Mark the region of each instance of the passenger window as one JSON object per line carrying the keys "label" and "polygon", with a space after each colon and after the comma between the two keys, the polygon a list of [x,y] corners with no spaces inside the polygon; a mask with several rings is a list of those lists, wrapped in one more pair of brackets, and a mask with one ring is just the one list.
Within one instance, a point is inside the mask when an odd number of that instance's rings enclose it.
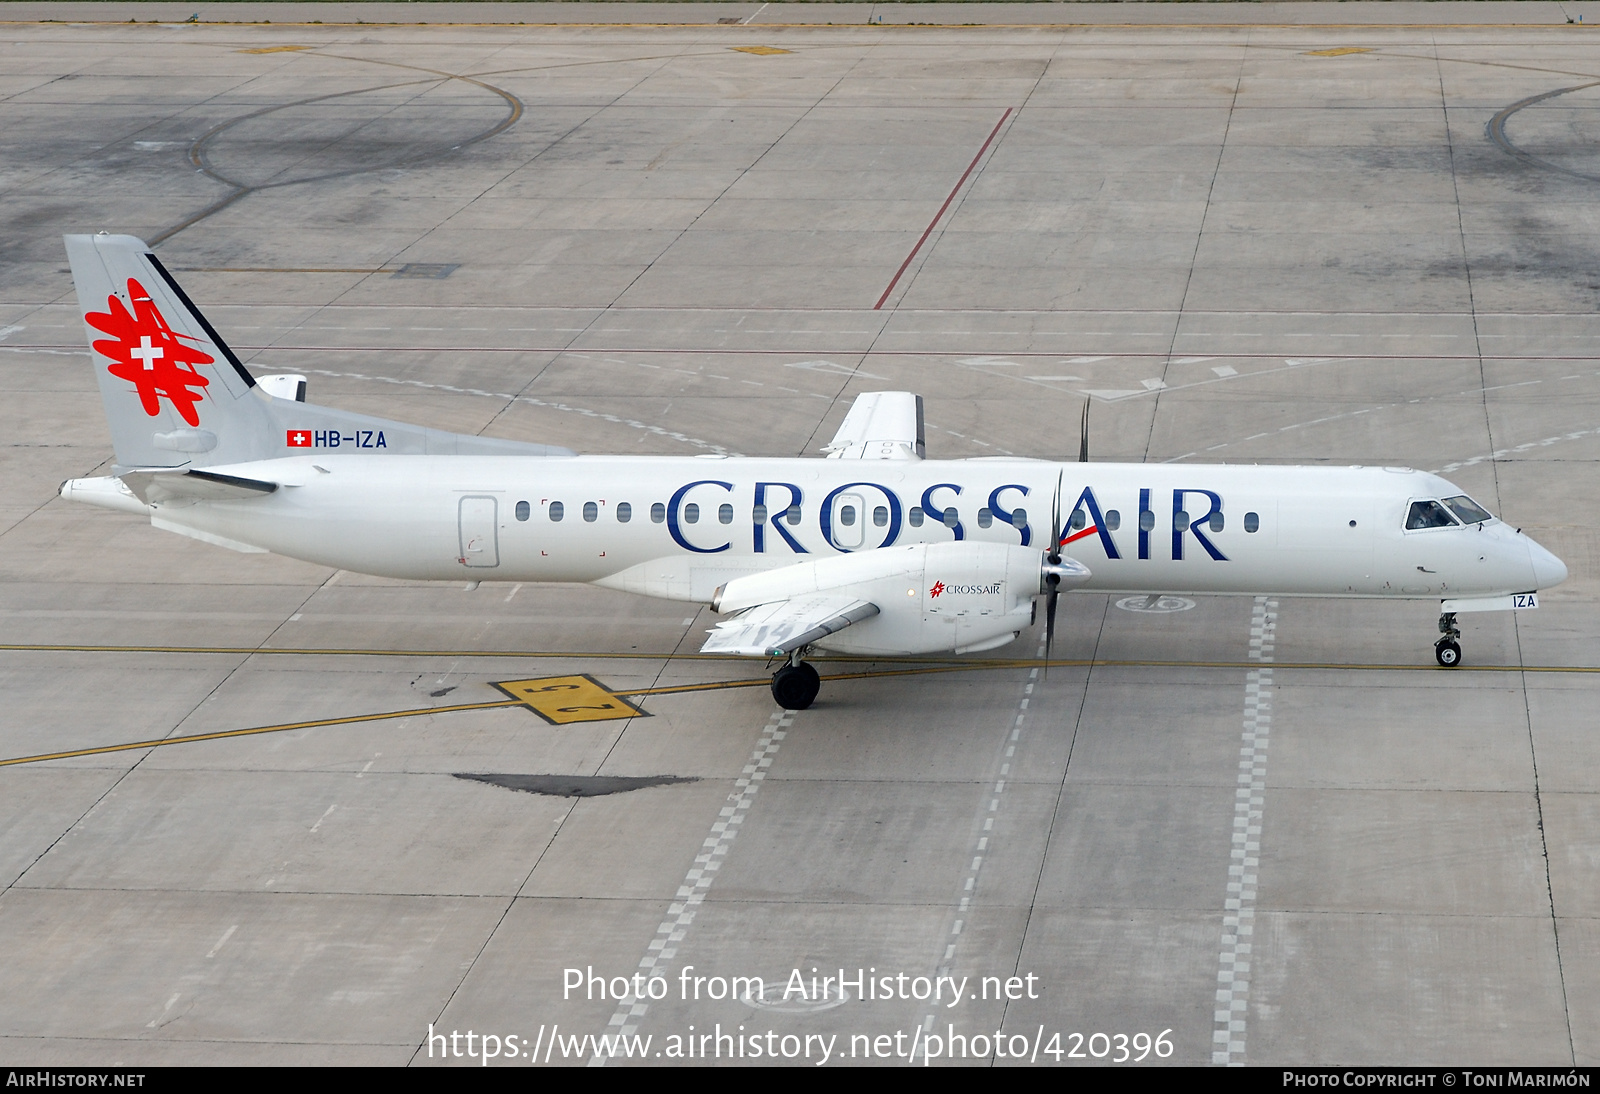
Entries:
{"label": "passenger window", "polygon": [[619,523],[628,523],[631,519],[631,504],[627,502],[619,502],[616,507],[616,516]]}
{"label": "passenger window", "polygon": [[993,514],[990,509],[983,507],[978,510],[977,521],[980,528],[987,529],[991,527],[993,523]]}
{"label": "passenger window", "polygon": [[1087,524],[1087,516],[1084,510],[1076,508],[1070,516],[1069,526],[1072,531],[1078,531],[1084,528]]}
{"label": "passenger window", "polygon": [[699,518],[699,506],[695,503],[688,503],[683,510],[685,522],[690,524],[697,523]]}
{"label": "passenger window", "polygon": [[1011,522],[1015,528],[1020,530],[1028,526],[1028,515],[1025,509],[1019,508],[1011,512]]}
{"label": "passenger window", "polygon": [[1455,526],[1457,522],[1448,510],[1437,501],[1428,500],[1412,502],[1405,525],[1406,530],[1419,530],[1441,528]]}
{"label": "passenger window", "polygon": [[840,524],[844,527],[850,527],[854,525],[856,520],[856,508],[852,505],[845,505],[840,507],[839,514]]}
{"label": "passenger window", "polygon": [[1244,517],[1243,522],[1243,527],[1246,533],[1254,533],[1258,531],[1260,526],[1259,515],[1254,512],[1247,512]]}
{"label": "passenger window", "polygon": [[908,512],[908,524],[915,529],[921,527],[924,521],[924,512],[922,508],[918,506],[912,506]]}
{"label": "passenger window", "polygon": [[518,521],[526,521],[530,518],[531,512],[531,507],[529,502],[525,501],[518,501],[515,507],[515,516]]}
{"label": "passenger window", "polygon": [[790,526],[798,526],[802,520],[802,511],[800,505],[796,504],[789,507],[785,515],[785,519]]}
{"label": "passenger window", "polygon": [[1219,510],[1211,514],[1207,524],[1212,532],[1220,532],[1224,530],[1225,520],[1223,513]]}
{"label": "passenger window", "polygon": [[731,524],[734,516],[733,506],[728,503],[724,503],[719,506],[718,516],[719,522],[725,525]]}
{"label": "passenger window", "polygon": [[1181,531],[1187,529],[1190,524],[1190,517],[1189,513],[1183,510],[1179,510],[1174,514],[1173,521],[1173,531]]}
{"label": "passenger window", "polygon": [[873,511],[873,522],[876,527],[885,527],[888,522],[888,509],[884,506],[876,506]]}
{"label": "passenger window", "polygon": [[652,522],[660,524],[664,522],[665,518],[665,504],[658,502],[651,505],[650,516]]}
{"label": "passenger window", "polygon": [[598,508],[595,502],[591,501],[584,504],[582,512],[583,520],[586,522],[592,523],[596,521],[598,514]]}
{"label": "passenger window", "polygon": [[1107,511],[1104,515],[1105,524],[1108,530],[1115,531],[1120,527],[1120,511],[1113,509]]}
{"label": "passenger window", "polygon": [[1465,524],[1477,523],[1494,519],[1489,513],[1464,494],[1442,500],[1443,504],[1449,509]]}
{"label": "passenger window", "polygon": [[764,525],[767,520],[767,508],[765,504],[758,504],[753,507],[752,514],[753,523],[758,526]]}
{"label": "passenger window", "polygon": [[955,528],[959,521],[959,515],[956,507],[952,506],[946,508],[943,513],[943,522],[946,527]]}
{"label": "passenger window", "polygon": [[564,506],[562,502],[558,501],[553,501],[549,503],[548,511],[549,519],[553,522],[561,522],[564,516]]}
{"label": "passenger window", "polygon": [[1147,532],[1152,531],[1155,527],[1155,517],[1153,511],[1146,510],[1142,510],[1139,515],[1139,530]]}

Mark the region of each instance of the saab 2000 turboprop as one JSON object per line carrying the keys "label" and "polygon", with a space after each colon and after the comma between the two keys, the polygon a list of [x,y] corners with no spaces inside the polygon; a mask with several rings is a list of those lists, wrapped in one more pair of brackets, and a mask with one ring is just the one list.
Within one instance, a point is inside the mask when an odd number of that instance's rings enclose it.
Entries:
{"label": "saab 2000 turboprop", "polygon": [[859,395],[823,458],[580,456],[564,448],[438,431],[308,404],[303,375],[252,376],[143,242],[129,236],[67,236],[67,248],[117,456],[113,475],[63,483],[62,496],[148,517],[153,526],[240,551],[272,552],[336,568],[399,578],[589,583],[650,596],[701,603],[729,616],[712,630],[704,651],[785,659],[771,686],[779,705],[803,710],[818,694],[818,673],[801,658],[811,648],[871,656],[958,654],[1002,647],[1033,622],[1038,596],[1046,597],[1048,646],[1060,591],[1440,599],[1439,664],[1460,662],[1456,612],[1537,607],[1536,591],[1566,579],[1563,562],[1440,477],[1410,469],[1087,463],[1057,463],[1019,458],[925,459],[921,398],[901,391]]}

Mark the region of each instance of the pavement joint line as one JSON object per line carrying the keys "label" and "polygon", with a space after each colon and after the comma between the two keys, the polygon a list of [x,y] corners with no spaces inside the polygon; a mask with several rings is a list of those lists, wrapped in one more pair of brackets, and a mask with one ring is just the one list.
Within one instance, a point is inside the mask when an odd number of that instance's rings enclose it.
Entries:
{"label": "pavement joint line", "polygon": [[1214,1018],[1212,1063],[1227,1066],[1244,1066],[1245,1057],[1256,898],[1257,900],[1267,752],[1271,723],[1271,705],[1277,600],[1257,596],[1253,610],[1248,655],[1256,666],[1247,673],[1244,693],[1243,722],[1229,868],[1226,885]]}
{"label": "pavement joint line", "polygon": [[[658,974],[658,967],[672,960],[715,880],[716,875],[744,821],[797,712],[781,710],[773,712],[734,786],[738,789],[722,807],[701,846],[701,853],[695,858],[636,968],[646,981]],[[649,1007],[650,999],[623,995],[605,1029],[619,1038],[634,1036]],[[602,1041],[597,1037],[594,1042],[596,1049],[587,1066],[605,1067],[608,1057],[601,1052]]]}

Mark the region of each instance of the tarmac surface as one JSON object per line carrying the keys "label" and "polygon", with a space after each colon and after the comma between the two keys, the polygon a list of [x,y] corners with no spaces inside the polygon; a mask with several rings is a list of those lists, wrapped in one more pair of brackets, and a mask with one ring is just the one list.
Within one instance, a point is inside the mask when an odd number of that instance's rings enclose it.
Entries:
{"label": "tarmac surface", "polygon": [[[1582,5],[1345,5],[1352,26],[1177,26],[1234,5],[1117,5],[1174,25],[1043,26],[1068,4],[961,28],[764,25],[778,5],[681,26],[336,26],[350,8],[293,6],[323,26],[13,23],[0,27],[0,412],[7,463],[0,494],[0,1059],[24,1064],[472,1063],[486,1033],[520,1064],[590,1063],[594,1034],[650,1036],[644,1060],[821,1062],[921,1063],[936,1045],[958,1063],[1571,1064],[1600,1064],[1599,482],[1600,68],[1587,25],[1495,26],[1466,8],[1582,9]],[[761,665],[695,656],[711,613],[582,586],[412,585],[213,547],[55,497],[62,479],[104,472],[112,456],[59,237],[99,229],[144,235],[254,372],[306,372],[314,401],[445,428],[621,453],[817,454],[860,391],[908,388],[926,397],[929,455],[1075,457],[1081,403],[1091,400],[1095,460],[1403,464],[1441,472],[1566,560],[1573,575],[1533,612],[1464,616],[1465,668],[1433,667],[1436,603],[1068,596],[1048,673],[1034,632],[996,653],[938,664],[822,660],[822,699],[799,715],[774,710]],[[566,722],[508,682],[582,676],[645,715]],[[566,986],[589,969],[604,979],[660,971],[663,997],[637,1003]],[[1428,9],[1422,25],[1355,25],[1379,7]],[[904,999],[948,974],[979,998]]]}

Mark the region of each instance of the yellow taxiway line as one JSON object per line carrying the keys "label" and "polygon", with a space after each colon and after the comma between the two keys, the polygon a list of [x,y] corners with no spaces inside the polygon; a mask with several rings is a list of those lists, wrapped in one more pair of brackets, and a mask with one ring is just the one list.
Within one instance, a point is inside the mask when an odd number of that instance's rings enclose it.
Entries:
{"label": "yellow taxiway line", "polygon": [[[353,715],[139,741],[2,759],[1,767],[280,732],[469,711],[523,707],[539,712],[532,703],[517,698]],[[1063,659],[1059,660],[1011,659],[923,665],[894,669],[879,669],[831,674],[823,678],[823,683],[969,671],[1047,667],[1062,668],[1185,668],[1247,670],[1260,667],[1258,662]],[[1438,669],[1428,666],[1273,662],[1274,669],[1285,670],[1484,672],[1600,673],[1600,666],[1481,666]],[[307,652],[420,656],[477,656],[473,653],[434,651],[399,651],[206,649],[195,647],[101,647],[4,645],[0,649],[19,650],[210,653]],[[753,678],[625,689],[604,689],[614,696],[642,697],[767,686],[766,676]],[[565,653],[557,654],[483,654],[487,656],[584,658],[597,655]],[[611,654],[615,657],[667,660],[690,659],[684,655]]]}

